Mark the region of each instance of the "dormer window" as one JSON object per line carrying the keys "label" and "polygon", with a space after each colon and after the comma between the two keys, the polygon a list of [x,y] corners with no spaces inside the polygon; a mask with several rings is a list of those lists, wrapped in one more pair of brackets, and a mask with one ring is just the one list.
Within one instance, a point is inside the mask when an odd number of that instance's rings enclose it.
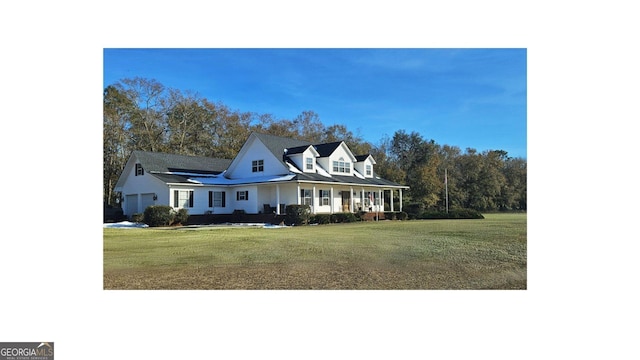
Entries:
{"label": "dormer window", "polygon": [[263,172],[264,170],[264,160],[256,160],[252,161],[252,172]]}
{"label": "dormer window", "polygon": [[370,165],[366,165],[366,176],[372,176],[372,166]]}
{"label": "dormer window", "polygon": [[144,170],[141,164],[140,163],[136,163],[135,166],[135,176],[140,176],[144,175]]}
{"label": "dormer window", "polygon": [[338,161],[333,161],[333,172],[336,173],[347,173],[349,174],[351,172],[350,167],[351,167],[351,163],[350,162],[346,162],[345,163],[344,158],[340,157]]}
{"label": "dormer window", "polygon": [[313,158],[306,158],[306,169],[309,170],[313,170]]}

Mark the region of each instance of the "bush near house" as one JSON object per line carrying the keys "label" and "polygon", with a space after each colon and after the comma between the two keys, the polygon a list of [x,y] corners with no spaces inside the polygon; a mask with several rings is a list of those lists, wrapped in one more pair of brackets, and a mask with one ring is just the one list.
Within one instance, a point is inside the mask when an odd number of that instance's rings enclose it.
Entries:
{"label": "bush near house", "polygon": [[310,219],[311,214],[310,205],[287,205],[285,211],[286,215],[285,220],[287,224],[292,225],[304,225],[308,224]]}
{"label": "bush near house", "polygon": [[173,224],[179,224],[183,225],[188,223],[189,216],[188,211],[188,210],[184,208],[180,208],[177,212],[174,219]]}
{"label": "bush near house", "polygon": [[153,205],[147,207],[144,212],[144,223],[151,227],[166,226],[181,224],[187,224],[189,216],[187,209],[180,209],[176,212],[171,206],[161,205]]}
{"label": "bush near house", "polygon": [[322,225],[331,223],[331,218],[330,214],[317,214],[313,216],[312,216],[310,220],[310,223],[314,224],[318,224]]}
{"label": "bush near house", "polygon": [[417,219],[422,217],[420,216],[424,213],[425,209],[425,205],[421,203],[410,203],[406,205],[405,205],[403,209],[408,215],[409,220],[410,219]]}
{"label": "bush near house", "polygon": [[335,213],[330,215],[330,222],[333,223],[348,223],[355,222],[359,220],[355,214],[351,213]]}
{"label": "bush near house", "polygon": [[481,213],[476,210],[472,209],[453,209],[448,212],[442,211],[426,211],[421,214],[420,219],[484,219],[484,217]]}

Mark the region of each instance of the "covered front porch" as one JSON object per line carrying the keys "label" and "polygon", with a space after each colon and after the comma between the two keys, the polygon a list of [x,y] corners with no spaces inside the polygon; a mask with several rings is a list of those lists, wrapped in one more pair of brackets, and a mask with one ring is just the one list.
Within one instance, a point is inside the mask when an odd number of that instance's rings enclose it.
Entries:
{"label": "covered front porch", "polygon": [[298,182],[296,183],[279,183],[260,187],[258,195],[261,206],[261,212],[271,212],[277,215],[284,214],[286,205],[296,204],[301,205],[309,205],[313,214],[329,214],[345,212],[366,212],[403,211],[403,187],[345,185],[335,184]]}

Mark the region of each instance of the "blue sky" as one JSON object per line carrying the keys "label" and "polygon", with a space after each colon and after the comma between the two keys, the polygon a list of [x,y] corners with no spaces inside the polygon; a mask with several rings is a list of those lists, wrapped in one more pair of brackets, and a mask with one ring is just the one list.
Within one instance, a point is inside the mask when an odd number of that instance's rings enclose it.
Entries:
{"label": "blue sky", "polygon": [[375,145],[385,136],[391,137],[398,130],[415,131],[439,144],[482,150],[498,149],[507,151],[511,157],[527,157],[527,49],[425,49],[411,48],[365,49],[331,48],[311,49],[300,48],[180,49],[105,48],[104,53],[104,87],[124,78],[142,77],[156,80],[167,87],[193,92],[214,102],[222,102],[234,110],[271,114],[278,119],[291,119],[305,110],[315,111],[325,125],[341,124]]}

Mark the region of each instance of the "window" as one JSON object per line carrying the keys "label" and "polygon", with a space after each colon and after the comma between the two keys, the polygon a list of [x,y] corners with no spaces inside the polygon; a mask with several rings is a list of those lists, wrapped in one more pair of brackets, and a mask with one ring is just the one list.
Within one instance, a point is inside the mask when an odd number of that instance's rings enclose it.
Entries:
{"label": "window", "polygon": [[174,190],[174,207],[179,208],[192,208],[194,203],[194,198],[192,190]]}
{"label": "window", "polygon": [[372,174],[372,166],[370,165],[366,165],[366,176],[371,176]]}
{"label": "window", "polygon": [[347,162],[345,162],[343,158],[340,158],[339,161],[333,161],[333,172],[336,173],[350,173],[351,171],[350,172],[351,163]]}
{"label": "window", "polygon": [[263,172],[264,170],[264,160],[256,160],[252,161],[252,172]]}
{"label": "window", "polygon": [[138,163],[136,163],[135,166],[135,176],[144,175],[144,171],[142,165]]}
{"label": "window", "polygon": [[248,196],[249,192],[247,191],[239,191],[237,192],[236,193],[236,200],[239,201],[246,201],[248,200]]}
{"label": "window", "polygon": [[300,192],[300,196],[302,200],[302,204],[307,205],[312,205],[312,190],[306,189],[301,189]]}
{"label": "window", "polygon": [[327,190],[320,190],[319,194],[321,205],[324,206],[330,205],[330,192]]}
{"label": "window", "polygon": [[209,207],[226,207],[226,194],[225,192],[213,191],[209,191]]}
{"label": "window", "polygon": [[306,158],[306,169],[309,170],[313,170],[313,158]]}

